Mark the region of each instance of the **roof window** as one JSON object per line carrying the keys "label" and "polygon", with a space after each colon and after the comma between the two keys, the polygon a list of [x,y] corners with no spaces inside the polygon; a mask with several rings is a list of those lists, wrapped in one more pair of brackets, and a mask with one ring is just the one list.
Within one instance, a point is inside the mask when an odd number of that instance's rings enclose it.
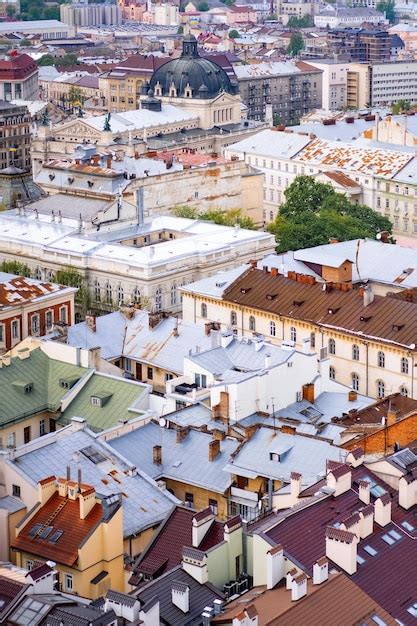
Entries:
{"label": "roof window", "polygon": [[377,555],[378,554],[377,550],[375,550],[372,546],[368,545],[367,545],[363,547],[363,548],[369,555],[373,557]]}
{"label": "roof window", "polygon": [[417,618],[417,602],[414,602],[407,610],[412,616]]}
{"label": "roof window", "polygon": [[414,526],[407,521],[403,521],[402,523],[401,521],[401,526],[406,530],[410,532],[412,532],[415,530]]}

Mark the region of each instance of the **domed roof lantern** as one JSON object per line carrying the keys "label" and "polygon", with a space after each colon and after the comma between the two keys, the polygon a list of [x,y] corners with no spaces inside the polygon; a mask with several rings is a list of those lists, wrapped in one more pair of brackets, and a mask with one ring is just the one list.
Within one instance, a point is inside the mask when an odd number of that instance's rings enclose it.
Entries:
{"label": "domed roof lantern", "polygon": [[192,35],[186,35],[183,40],[183,45],[181,57],[186,58],[198,57],[199,56],[197,48],[197,39]]}

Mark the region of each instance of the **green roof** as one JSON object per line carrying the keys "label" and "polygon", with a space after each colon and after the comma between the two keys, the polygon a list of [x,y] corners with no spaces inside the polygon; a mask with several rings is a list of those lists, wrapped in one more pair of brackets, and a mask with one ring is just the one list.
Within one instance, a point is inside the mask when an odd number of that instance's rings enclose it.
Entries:
{"label": "green roof", "polygon": [[[13,357],[8,366],[4,365],[0,368],[0,428],[44,410],[58,411],[60,407],[61,398],[67,393],[69,389],[61,387],[60,380],[65,378],[80,379],[87,370],[81,367],[52,359],[45,354],[39,347],[30,352],[29,356],[23,359],[19,357]],[[31,390],[26,389],[27,385],[31,385]]]}
{"label": "green roof", "polygon": [[[94,373],[60,417],[59,422],[67,425],[73,417],[81,417],[85,419],[92,430],[97,431],[105,430],[117,424],[118,420],[128,420],[136,417],[139,411],[130,410],[147,388],[143,384],[98,373]],[[92,397],[99,399],[101,406],[93,405],[91,401]]]}

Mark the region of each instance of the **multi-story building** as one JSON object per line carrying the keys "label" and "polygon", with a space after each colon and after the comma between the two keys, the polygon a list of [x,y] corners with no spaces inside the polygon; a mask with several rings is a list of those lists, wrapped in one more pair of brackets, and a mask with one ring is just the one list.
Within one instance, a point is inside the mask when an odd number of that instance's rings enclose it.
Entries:
{"label": "multi-story building", "polygon": [[391,59],[391,37],[388,31],[380,29],[360,28],[333,28],[327,32],[327,42],[328,52],[338,58],[347,59],[353,62],[382,63]]}
{"label": "multi-story building", "polygon": [[35,61],[27,54],[20,54],[13,50],[9,55],[0,60],[0,99],[7,101],[18,99],[27,100],[37,100],[39,95],[38,78],[38,67]]}
{"label": "multi-story building", "polygon": [[322,71],[322,108],[328,111],[340,111],[347,107],[347,68],[346,64],[333,60],[324,59],[319,61],[311,60],[309,64]]}
{"label": "multi-story building", "polygon": [[33,279],[0,272],[0,351],[5,352],[29,335],[43,335],[52,330],[54,323],[59,322],[70,324],[74,324],[74,299],[77,288],[48,283]]}
{"label": "multi-story building", "polygon": [[388,63],[374,63],[369,66],[369,79],[370,105],[374,107],[383,106],[388,106],[400,100],[404,100],[413,103],[417,102],[417,61],[400,61]]}
{"label": "multi-story building", "polygon": [[248,118],[255,120],[266,120],[271,113],[280,124],[297,123],[302,116],[311,110],[322,106],[322,71],[302,61],[295,62],[287,60],[287,61],[234,66],[235,72],[238,80],[241,98],[244,103],[248,108]]}
{"label": "multi-story building", "polygon": [[327,4],[325,9],[314,16],[314,25],[320,28],[328,28],[347,27],[352,28],[360,26],[364,23],[369,24],[387,24],[388,22],[385,18],[385,14],[372,8],[362,7],[340,7]]}
{"label": "multi-story building", "polygon": [[0,23],[0,37],[7,35],[21,35],[25,36],[32,35],[41,40],[64,39],[68,37],[70,30],[67,24],[65,24],[57,20],[51,19],[53,20],[44,20],[22,21],[9,22],[5,21]]}
{"label": "multi-story building", "polygon": [[347,65],[347,107],[350,109],[363,109],[369,107],[370,103],[369,78],[369,64],[364,62],[363,63],[357,62],[359,63],[351,63]]}
{"label": "multi-story building", "polygon": [[198,283],[183,288],[183,315],[185,320],[206,324],[208,320],[215,320],[224,328],[233,328],[238,335],[250,334],[267,337],[270,343],[320,351],[321,357],[328,356],[330,360],[330,377],[360,393],[378,399],[397,391],[413,398],[417,398],[417,388],[415,382],[414,365],[417,357],[415,339],[417,316],[417,304],[397,298],[374,295],[369,287],[358,291],[350,289],[352,261],[324,262],[320,270],[331,284],[317,284],[315,278],[292,271],[281,274],[276,267],[266,271],[252,267],[231,282],[223,281],[223,288],[210,288],[206,281],[200,290]]}
{"label": "multi-story building", "polygon": [[117,4],[98,4],[74,3],[72,4],[62,4],[60,7],[60,17],[63,23],[68,24],[69,27],[75,28],[79,26],[84,27],[106,25],[120,25],[122,22],[122,10]]}
{"label": "multi-story building", "polygon": [[30,170],[31,165],[30,150],[30,136],[31,118],[27,107],[0,101],[0,170],[12,166],[25,170]]}
{"label": "multi-story building", "polygon": [[103,595],[110,587],[116,591],[124,592],[123,531],[121,497],[104,497],[96,492],[95,488],[81,482],[81,471],[78,472],[78,482],[72,481],[68,475],[67,479],[50,476],[38,482],[38,501],[16,528],[16,535],[11,544],[18,566],[23,566],[31,570],[36,562],[54,561],[57,574],[59,588],[66,592],[95,599]]}

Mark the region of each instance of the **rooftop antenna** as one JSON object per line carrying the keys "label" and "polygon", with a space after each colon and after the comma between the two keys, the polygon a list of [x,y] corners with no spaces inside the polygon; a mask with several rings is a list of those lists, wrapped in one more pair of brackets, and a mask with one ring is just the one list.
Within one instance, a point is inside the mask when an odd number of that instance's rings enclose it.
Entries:
{"label": "rooftop antenna", "polygon": [[359,253],[361,241],[361,239],[358,239],[356,249],[356,258],[355,256],[356,267],[358,275],[360,282],[362,282],[362,281],[359,268]]}
{"label": "rooftop antenna", "polygon": [[272,397],[271,400],[272,408],[273,426],[274,430],[276,430],[276,425],[275,412],[274,401],[274,397]]}

